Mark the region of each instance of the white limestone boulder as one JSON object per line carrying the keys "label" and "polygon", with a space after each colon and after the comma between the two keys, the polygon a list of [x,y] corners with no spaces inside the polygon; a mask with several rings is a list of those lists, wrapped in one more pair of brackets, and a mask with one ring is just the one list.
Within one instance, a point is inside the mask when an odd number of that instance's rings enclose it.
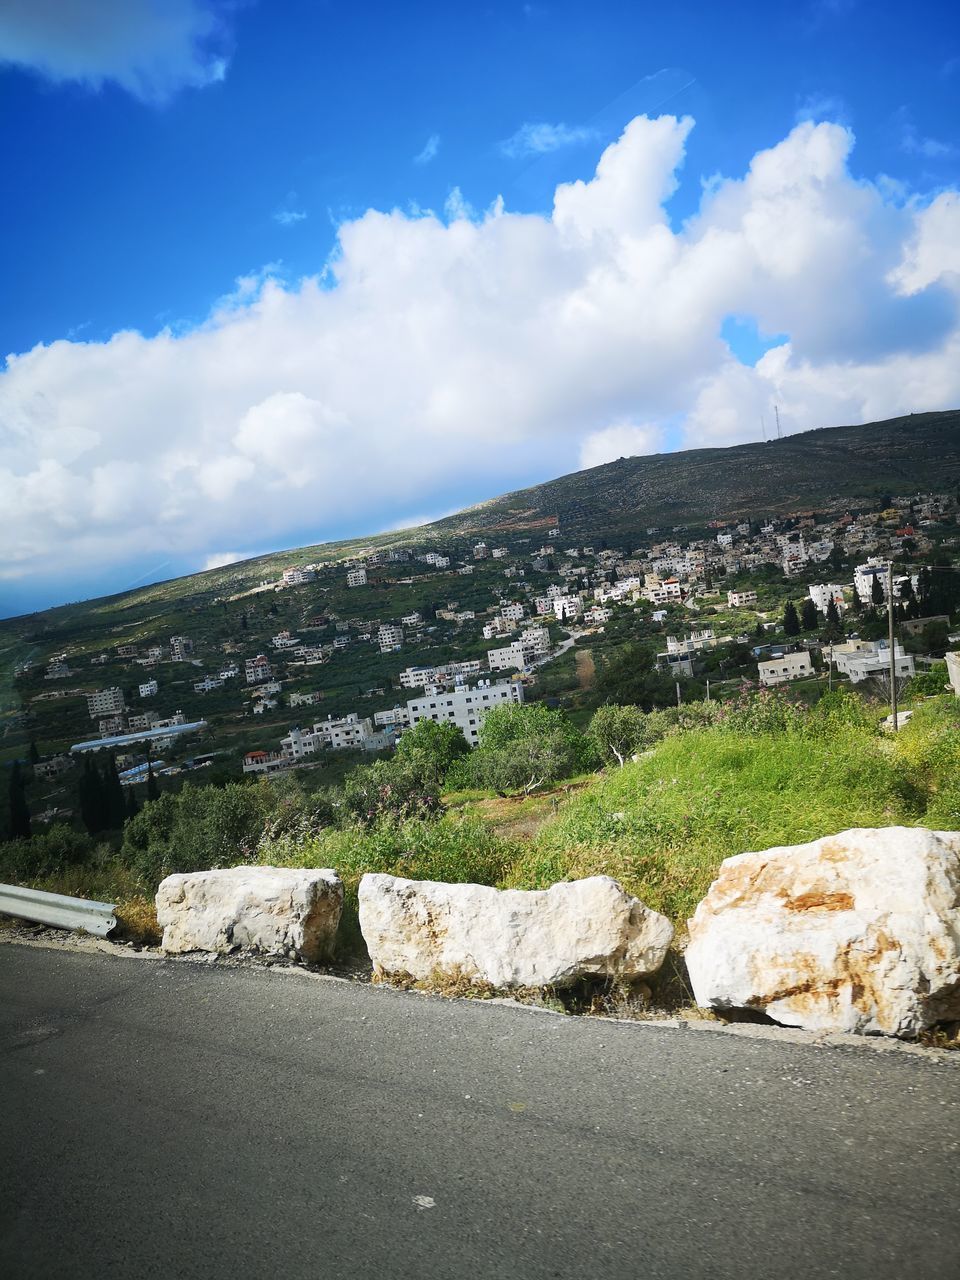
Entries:
{"label": "white limestone boulder", "polygon": [[343,885],[337,873],[331,870],[273,868],[266,866],[243,866],[188,874],[170,875],[160,885],[155,898],[159,925],[163,928],[162,949],[168,953],[249,951],[264,954],[281,954],[313,963],[331,955],[343,903]]}
{"label": "white limestone boulder", "polygon": [[377,975],[408,975],[418,980],[443,977],[488,983],[498,988],[535,987],[566,984],[589,976],[645,977],[659,970],[674,933],[670,922],[627,893],[611,877],[601,876],[556,884],[544,891],[499,890],[477,885],[414,881],[383,874],[366,874],[359,887],[359,923]]}
{"label": "white limestone boulder", "polygon": [[960,1019],[960,833],[891,827],[849,830],[805,844],[746,853],[724,860],[717,878],[689,923],[690,939],[685,958],[697,1003],[707,1008],[760,1010],[781,1024],[815,1030],[911,1036],[939,1021]]}

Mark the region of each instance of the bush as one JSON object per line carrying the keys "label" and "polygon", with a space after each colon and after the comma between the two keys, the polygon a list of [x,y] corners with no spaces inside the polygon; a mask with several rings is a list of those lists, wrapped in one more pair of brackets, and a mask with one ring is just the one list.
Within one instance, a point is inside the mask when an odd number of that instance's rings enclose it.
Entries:
{"label": "bush", "polygon": [[59,873],[88,861],[94,853],[95,845],[90,836],[58,823],[46,831],[32,836],[0,843],[0,880],[14,883]]}
{"label": "bush", "polygon": [[575,774],[595,765],[597,760],[595,749],[583,734],[570,722],[563,711],[551,709],[540,703],[527,705],[509,704],[492,708],[482,721],[478,746],[456,775],[457,785],[489,787],[501,794],[517,790],[531,791],[538,787]]}
{"label": "bush", "polygon": [[164,793],[158,799],[146,803],[141,811],[126,823],[121,853],[125,860],[152,886],[172,872],[186,873],[242,863],[253,860],[267,819],[278,807],[284,793],[275,793],[267,782],[252,786],[232,784],[225,787],[195,787],[187,783],[179,793]]}

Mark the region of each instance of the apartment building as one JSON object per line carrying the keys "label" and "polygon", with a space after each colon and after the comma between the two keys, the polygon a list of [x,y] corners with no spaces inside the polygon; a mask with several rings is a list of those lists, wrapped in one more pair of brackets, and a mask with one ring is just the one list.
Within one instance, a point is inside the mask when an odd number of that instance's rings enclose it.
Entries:
{"label": "apartment building", "polygon": [[347,576],[347,587],[352,588],[360,587],[367,584],[367,570],[362,565],[348,570]]}
{"label": "apartment building", "polygon": [[110,716],[121,714],[126,710],[123,691],[116,687],[100,690],[86,695],[88,713],[91,719],[95,719],[101,716]]}
{"label": "apartment building", "polygon": [[158,693],[158,683],[155,679],[139,684],[139,696],[143,698],[154,696]]}
{"label": "apartment building", "polygon": [[755,607],[758,601],[757,592],[754,590],[732,590],[727,592],[727,597],[728,607],[738,608]]}
{"label": "apartment building", "polygon": [[258,655],[253,658],[245,660],[245,676],[247,684],[256,684],[272,678],[272,667],[265,655]]}
{"label": "apartment building", "polygon": [[411,728],[425,718],[440,722],[452,722],[460,728],[469,744],[475,745],[479,738],[479,732],[483,717],[493,707],[523,701],[523,685],[517,681],[502,681],[495,683],[481,681],[476,687],[462,686],[446,692],[433,691],[407,702],[407,711]]}
{"label": "apartment building", "polygon": [[171,661],[186,661],[193,650],[193,642],[188,637],[179,635],[170,637],[170,655]]}

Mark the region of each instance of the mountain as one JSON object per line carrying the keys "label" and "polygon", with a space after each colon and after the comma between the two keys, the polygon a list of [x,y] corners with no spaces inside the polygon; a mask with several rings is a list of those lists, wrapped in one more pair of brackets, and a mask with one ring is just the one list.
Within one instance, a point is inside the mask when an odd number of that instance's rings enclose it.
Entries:
{"label": "mountain", "polygon": [[129,631],[167,633],[189,625],[188,617],[213,600],[234,599],[291,566],[312,561],[334,563],[381,547],[447,545],[460,539],[536,537],[559,522],[564,544],[604,539],[617,544],[643,539],[649,527],[697,526],[712,520],[779,514],[837,503],[874,503],[879,495],[953,489],[960,485],[960,409],[906,416],[869,424],[818,429],[771,442],[625,458],[499,497],[427,525],[359,539],[315,545],[276,553],[116,595],[0,621],[0,665],[19,660],[30,641],[65,644],[101,629],[103,646],[114,644]]}
{"label": "mountain", "polygon": [[910,415],[870,424],[819,429],[768,442],[627,458],[566,476],[483,503],[426,527],[434,534],[482,535],[538,528],[559,522],[565,540],[639,536],[650,526],[696,525],[710,520],[785,513],[838,501],[874,500],[883,493],[941,490],[960,485],[960,410]]}

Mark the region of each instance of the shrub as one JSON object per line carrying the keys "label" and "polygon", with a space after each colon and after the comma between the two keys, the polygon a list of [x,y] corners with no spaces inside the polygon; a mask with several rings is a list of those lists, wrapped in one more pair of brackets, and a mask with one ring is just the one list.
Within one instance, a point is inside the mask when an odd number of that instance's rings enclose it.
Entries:
{"label": "shrub", "polygon": [[487,713],[481,725],[479,743],[457,780],[460,785],[469,785],[468,777],[477,785],[489,787],[501,794],[516,790],[529,791],[581,771],[596,763],[595,749],[585,736],[569,721],[564,712],[538,704],[526,705],[509,704],[494,708]]}
{"label": "shrub", "polygon": [[86,862],[93,854],[95,846],[90,836],[63,824],[56,824],[46,831],[32,836],[0,843],[0,881],[17,882],[58,873]]}

